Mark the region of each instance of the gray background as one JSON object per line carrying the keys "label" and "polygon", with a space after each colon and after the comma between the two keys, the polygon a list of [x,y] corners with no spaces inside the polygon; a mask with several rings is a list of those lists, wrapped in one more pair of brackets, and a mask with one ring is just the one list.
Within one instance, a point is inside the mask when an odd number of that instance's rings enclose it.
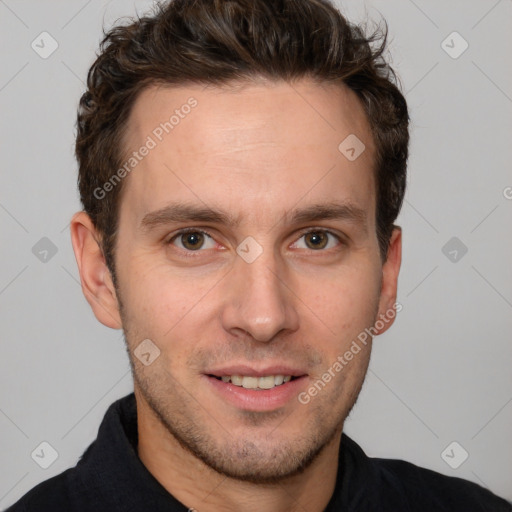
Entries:
{"label": "gray background", "polygon": [[[398,299],[403,306],[392,329],[375,340],[370,370],[361,395],[345,429],[372,456],[402,458],[443,473],[473,480],[512,501],[512,347],[510,342],[512,327],[512,187],[512,133],[511,0],[400,0],[350,1],[343,2],[342,10],[353,20],[386,18],[390,28],[392,61],[401,78],[412,116],[408,190],[399,222],[405,238]],[[82,295],[68,229],[69,218],[79,207],[73,151],[75,112],[87,70],[93,60],[103,25],[109,27],[118,17],[145,10],[152,2],[115,1],[0,0],[1,73],[0,77],[1,145],[0,217],[2,244],[0,274],[1,349],[0,368],[0,507],[6,508],[34,485],[74,465],[94,437],[107,406],[133,389],[121,333],[99,325]],[[45,470],[30,455],[45,440],[58,452],[58,458]],[[31,48],[32,40],[42,46],[40,34],[45,30],[59,43],[56,51],[45,60]],[[470,46],[456,58],[464,43],[458,36],[446,38],[456,30]],[[462,447],[470,456],[456,470],[449,466],[461,461]],[[458,444],[447,458],[440,455],[455,440]],[[442,249],[452,237],[458,237],[453,246]],[[52,253],[44,236],[55,245]],[[51,48],[49,39],[45,39],[45,51]]]}

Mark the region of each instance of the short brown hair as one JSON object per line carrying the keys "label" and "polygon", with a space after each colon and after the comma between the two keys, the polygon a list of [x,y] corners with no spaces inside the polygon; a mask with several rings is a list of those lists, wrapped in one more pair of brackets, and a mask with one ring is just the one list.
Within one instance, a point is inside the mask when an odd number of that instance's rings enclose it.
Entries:
{"label": "short brown hair", "polygon": [[122,182],[99,199],[96,191],[109,181],[122,164],[122,143],[129,114],[136,99],[142,90],[153,84],[182,85],[188,83],[221,85],[236,81],[260,78],[290,81],[308,77],[320,82],[343,83],[356,93],[363,105],[372,131],[376,148],[375,174],[377,195],[377,232],[382,262],[386,259],[391,234],[403,201],[406,182],[406,165],[409,141],[407,104],[398,87],[395,73],[382,56],[386,48],[387,26],[367,36],[362,28],[347,21],[337,9],[326,0],[172,0],[156,7],[153,14],[133,21],[128,25],[115,27],[105,34],[100,46],[100,53],[88,73],[87,88],[80,101],[77,119],[76,155],[79,166],[78,183],[82,204],[101,236],[101,243],[106,262],[115,279],[114,256]]}

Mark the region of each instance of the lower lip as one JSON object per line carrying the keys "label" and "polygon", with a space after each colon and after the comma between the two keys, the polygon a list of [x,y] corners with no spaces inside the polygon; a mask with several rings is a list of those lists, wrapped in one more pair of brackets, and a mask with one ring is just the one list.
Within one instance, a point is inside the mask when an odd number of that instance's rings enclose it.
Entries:
{"label": "lower lip", "polygon": [[306,376],[300,377],[283,384],[267,390],[260,390],[248,389],[229,383],[223,381],[207,375],[203,375],[209,385],[212,386],[213,390],[227,402],[240,409],[252,411],[271,411],[282,407],[297,397],[306,384]]}

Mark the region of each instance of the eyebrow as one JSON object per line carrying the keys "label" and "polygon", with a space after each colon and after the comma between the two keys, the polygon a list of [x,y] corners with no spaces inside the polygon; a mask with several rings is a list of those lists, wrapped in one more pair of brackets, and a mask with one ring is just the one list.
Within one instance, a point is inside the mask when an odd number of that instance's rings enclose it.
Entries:
{"label": "eyebrow", "polygon": [[[240,216],[235,216],[227,212],[205,206],[199,206],[183,203],[172,203],[158,210],[146,214],[141,221],[140,226],[142,230],[148,232],[158,227],[174,223],[195,221],[226,225],[235,227],[240,224]],[[350,203],[329,202],[313,204],[303,208],[296,208],[282,215],[282,221],[294,224],[324,220],[345,220],[359,226],[365,233],[367,229],[367,214],[365,210]]]}

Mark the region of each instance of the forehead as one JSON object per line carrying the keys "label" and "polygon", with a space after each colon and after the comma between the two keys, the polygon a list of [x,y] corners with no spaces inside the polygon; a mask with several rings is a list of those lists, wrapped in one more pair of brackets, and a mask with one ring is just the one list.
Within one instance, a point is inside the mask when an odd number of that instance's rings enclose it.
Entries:
{"label": "forehead", "polygon": [[[130,211],[139,217],[176,199],[226,208],[243,217],[243,210],[249,210],[263,222],[265,213],[286,212],[302,200],[326,201],[347,200],[366,210],[373,209],[374,195],[373,164],[374,146],[370,129],[362,105],[354,93],[344,86],[321,84],[303,79],[292,84],[281,82],[242,83],[220,87],[194,85],[177,87],[153,86],[143,91],[135,103],[128,122],[125,140],[125,162],[135,152],[139,153],[138,160],[123,184],[124,190],[122,203],[128,202]],[[364,144],[365,149],[357,159],[352,161],[338,148],[344,140]],[[144,145],[150,149],[142,152]]]}

